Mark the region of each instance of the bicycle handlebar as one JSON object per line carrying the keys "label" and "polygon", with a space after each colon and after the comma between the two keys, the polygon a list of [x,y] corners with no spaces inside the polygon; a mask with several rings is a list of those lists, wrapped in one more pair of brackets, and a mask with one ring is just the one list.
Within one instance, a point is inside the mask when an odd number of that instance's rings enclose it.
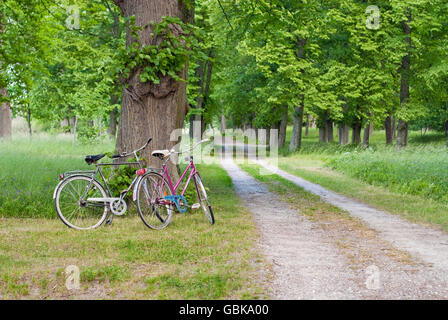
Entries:
{"label": "bicycle handlebar", "polygon": [[114,155],[113,154],[112,159],[116,159],[129,156],[130,155],[134,154],[146,148],[152,140],[152,136],[151,138],[149,138],[145,145],[142,147],[133,151],[134,152],[128,153],[124,152],[120,155]]}
{"label": "bicycle handlebar", "polygon": [[181,154],[185,153],[190,152],[196,148],[198,146],[203,143],[209,142],[213,139],[210,138],[202,140],[197,143],[192,147],[190,149],[180,152],[173,151],[175,150],[173,149],[171,150],[169,155],[174,154]]}

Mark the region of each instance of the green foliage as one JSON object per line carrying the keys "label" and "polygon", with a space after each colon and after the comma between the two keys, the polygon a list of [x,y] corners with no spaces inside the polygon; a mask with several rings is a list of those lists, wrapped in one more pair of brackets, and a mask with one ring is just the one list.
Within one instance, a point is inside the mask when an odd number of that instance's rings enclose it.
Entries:
{"label": "green foliage", "polygon": [[91,121],[82,121],[78,127],[77,130],[77,137],[79,141],[83,144],[88,144],[94,142],[99,138],[97,129],[93,126],[92,127]]}
{"label": "green foliage", "polygon": [[[150,82],[156,84],[160,84],[160,77],[168,75],[177,81],[187,81],[178,75],[184,68],[192,55],[196,55],[203,56],[201,52],[201,47],[197,38],[201,32],[197,28],[190,24],[185,23],[180,19],[176,17],[164,17],[158,24],[151,22],[148,26],[142,27],[136,27],[134,23],[134,19],[130,19],[131,28],[131,32],[134,39],[139,39],[139,32],[144,29],[151,28],[152,45],[143,45],[137,40],[132,43],[128,48],[121,53],[121,60],[124,61],[123,77],[128,78],[132,71],[141,69],[140,78],[140,82]],[[182,30],[175,33],[173,30]]]}
{"label": "green foliage", "polygon": [[[122,191],[127,189],[130,185],[135,177],[136,171],[139,169],[134,166],[130,165],[123,165],[118,168],[114,167],[108,167],[104,169],[103,173],[109,185],[111,191],[114,196],[118,195]],[[126,198],[127,200],[132,199],[132,195],[133,193],[131,189]],[[126,162],[134,162],[137,160],[134,158],[129,158]],[[109,153],[109,158],[111,155]]]}
{"label": "green foliage", "polygon": [[0,4],[0,11],[4,14],[1,22],[5,23],[4,32],[0,34],[0,41],[5,45],[1,46],[0,55],[2,62],[2,78],[6,82],[14,115],[18,115],[48,121],[59,121],[77,116],[80,119],[95,119],[101,117],[117,106],[117,102],[111,104],[111,96],[121,94],[118,84],[119,57],[117,49],[125,45],[123,22],[119,18],[118,8],[108,5],[105,1],[89,0],[76,1],[80,14],[80,29],[71,29],[66,26],[69,13],[67,9],[71,2],[64,0],[39,1],[9,0]]}
{"label": "green foliage", "polygon": [[122,281],[130,277],[127,268],[113,265],[114,266],[105,266],[97,268],[90,267],[86,267],[81,270],[80,277],[80,281],[83,283],[96,281],[101,282],[109,281],[111,283]]}

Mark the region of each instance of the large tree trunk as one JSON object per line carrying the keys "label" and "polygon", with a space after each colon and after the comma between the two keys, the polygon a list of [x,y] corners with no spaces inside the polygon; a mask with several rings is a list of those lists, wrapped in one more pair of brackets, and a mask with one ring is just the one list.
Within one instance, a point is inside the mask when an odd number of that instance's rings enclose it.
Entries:
{"label": "large tree trunk", "polygon": [[389,113],[389,115],[386,117],[385,122],[386,142],[387,145],[391,145],[393,141],[393,133],[392,122],[392,118]]}
{"label": "large tree trunk", "polygon": [[[175,131],[177,129],[182,129],[187,108],[186,83],[177,81],[168,75],[164,76],[160,75],[160,84],[144,83],[140,82],[140,75],[143,70],[138,68],[133,70],[125,81],[123,88],[122,109],[119,123],[116,147],[118,152],[131,151],[144,145],[149,137],[153,138],[150,147],[143,151],[142,156],[148,160],[151,165],[160,165],[160,161],[151,157],[151,150],[158,149],[170,149],[181,141],[181,130]],[[189,10],[184,1],[170,0],[114,0],[121,10],[124,17],[135,16],[135,25],[143,28],[139,32],[139,42],[143,45],[150,45],[153,41],[151,34],[153,26],[144,27],[151,21],[157,23],[161,21],[163,16],[170,16],[179,17],[186,22],[192,22],[193,16],[193,10]],[[169,161],[169,170],[174,178],[178,177],[178,167]],[[182,32],[179,26],[171,26],[171,33],[175,36]],[[127,38],[127,46],[135,41],[128,29]],[[187,67],[179,75],[186,80],[187,72]],[[159,43],[164,39],[158,39]]]}
{"label": "large tree trunk", "polygon": [[[406,36],[405,41],[408,47],[408,51],[406,55],[402,58],[401,77],[400,98],[400,104],[402,108],[408,101],[410,96],[410,79],[411,55],[410,51],[412,43],[411,40],[411,29],[409,23],[412,21],[410,9],[408,9],[407,14],[407,22],[403,22],[402,26],[404,33]],[[398,122],[397,135],[397,147],[403,147],[407,146],[408,142],[408,123],[405,121],[400,119]]]}
{"label": "large tree trunk", "polygon": [[294,110],[294,117],[293,130],[289,148],[289,151],[292,152],[301,149],[302,135],[303,120],[304,114],[304,106],[302,101],[302,105],[299,107],[295,107]]}
{"label": "large tree trunk", "polygon": [[288,106],[284,106],[283,109],[282,119],[280,123],[279,132],[279,147],[285,147],[286,141],[286,135],[288,120]]}

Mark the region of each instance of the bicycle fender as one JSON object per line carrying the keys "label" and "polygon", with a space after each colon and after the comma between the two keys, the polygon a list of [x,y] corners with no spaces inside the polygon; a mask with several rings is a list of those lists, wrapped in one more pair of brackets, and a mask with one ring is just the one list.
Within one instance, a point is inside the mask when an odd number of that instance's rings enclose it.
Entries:
{"label": "bicycle fender", "polygon": [[133,193],[132,197],[134,202],[136,202],[137,194],[137,189],[139,185],[141,180],[142,180],[143,176],[139,176],[137,180],[134,185],[133,189]]}
{"label": "bicycle fender", "polygon": [[53,195],[53,199],[57,198],[56,197],[57,190],[58,190],[60,186],[65,180],[64,178],[63,180],[61,180],[55,188],[54,191]]}
{"label": "bicycle fender", "polygon": [[[77,176],[81,176],[89,178],[91,178],[90,176],[82,175],[71,175],[73,176],[69,176],[60,181],[56,187],[53,194],[53,199],[57,198],[56,197],[57,190],[58,190],[62,183],[64,183],[66,180],[67,179],[71,177]],[[101,185],[103,184],[99,183],[96,179],[92,179],[94,180]],[[108,191],[105,188],[106,192]],[[104,186],[103,187],[104,189]]]}

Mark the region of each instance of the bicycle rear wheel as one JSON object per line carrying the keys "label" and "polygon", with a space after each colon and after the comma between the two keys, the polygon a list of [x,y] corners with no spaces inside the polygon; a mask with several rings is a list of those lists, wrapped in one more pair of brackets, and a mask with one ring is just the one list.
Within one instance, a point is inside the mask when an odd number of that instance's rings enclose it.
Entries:
{"label": "bicycle rear wheel", "polygon": [[205,188],[199,175],[199,174],[196,173],[194,177],[197,191],[200,204],[208,221],[213,225],[215,222],[215,220],[212,208],[210,204],[208,196]]}
{"label": "bicycle rear wheel", "polygon": [[172,195],[171,191],[166,181],[161,175],[154,173],[147,174],[141,179],[137,188],[136,203],[138,213],[143,222],[148,228],[160,230],[168,226],[171,221],[174,209],[173,204],[168,202],[163,198],[166,196]]}
{"label": "bicycle rear wheel", "polygon": [[71,176],[64,180],[57,190],[55,196],[55,206],[58,216],[68,227],[80,230],[87,230],[99,227],[105,220],[108,212],[105,203],[97,202],[90,202],[86,200],[89,198],[106,198],[107,194],[103,186],[98,182],[90,177],[84,176]]}

